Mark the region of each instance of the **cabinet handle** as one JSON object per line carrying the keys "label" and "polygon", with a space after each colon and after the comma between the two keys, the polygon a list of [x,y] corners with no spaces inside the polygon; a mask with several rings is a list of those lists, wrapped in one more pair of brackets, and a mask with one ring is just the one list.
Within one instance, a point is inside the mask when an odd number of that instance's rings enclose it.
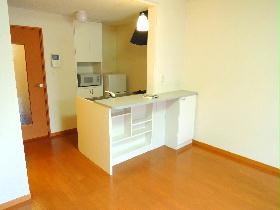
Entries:
{"label": "cabinet handle", "polygon": [[185,97],[180,99],[183,101],[187,100],[186,99]]}

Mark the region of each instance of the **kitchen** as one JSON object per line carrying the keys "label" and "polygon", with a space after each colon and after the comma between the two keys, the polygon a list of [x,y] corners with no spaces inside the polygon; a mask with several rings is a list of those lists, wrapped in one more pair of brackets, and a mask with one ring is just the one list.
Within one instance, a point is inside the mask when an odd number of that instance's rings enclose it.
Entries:
{"label": "kitchen", "polygon": [[[70,73],[69,66],[71,59],[67,58],[66,50],[61,42],[56,46],[56,50],[47,49],[55,45],[50,45],[51,35],[54,31],[49,31],[51,23],[58,22],[59,18],[46,13],[38,15],[38,20],[47,20],[47,23],[34,23],[34,19],[28,24],[43,27],[43,32],[47,59],[46,68],[50,117],[50,129],[54,137],[62,131],[55,132],[60,127],[69,127],[61,133],[77,128],[79,145],[86,145],[88,140],[81,137],[87,132],[85,124],[93,126],[87,131],[94,131],[98,129],[95,125],[101,120],[97,116],[93,117],[94,122],[86,122],[90,117],[81,117],[81,108],[85,113],[93,111],[79,107],[79,102],[88,101],[95,105],[98,101],[110,102],[108,112],[113,120],[115,125],[110,124],[104,125],[104,129],[111,126],[115,133],[109,129],[105,133],[112,134],[107,143],[111,145],[113,139],[127,142],[126,148],[140,143],[139,152],[131,150],[132,155],[124,156],[111,162],[106,168],[107,173],[112,174],[112,166],[148,151],[166,145],[174,149],[178,149],[191,143],[194,133],[196,94],[195,92],[175,90],[166,94],[154,94],[161,92],[152,90],[151,81],[152,77],[148,73],[148,68],[153,61],[147,59],[147,53],[153,49],[154,23],[155,13],[154,8],[146,4],[138,4],[136,8],[138,12],[129,11],[124,18],[113,18],[103,22],[91,20],[93,14],[83,10],[76,11],[71,17],[71,21],[67,16],[68,30],[72,30],[73,34],[74,62],[75,69]],[[37,15],[34,11],[10,7],[11,24],[24,25],[29,21],[22,22],[21,16],[31,16]],[[66,78],[60,82],[72,84],[64,97],[70,94],[72,99],[66,103],[62,99],[62,92],[65,88],[59,88],[52,94],[52,85],[58,79],[56,75]],[[118,104],[124,99],[126,107],[121,108],[114,105]],[[65,111],[68,116],[62,116],[59,122],[54,123]],[[79,147],[80,151],[88,157],[91,156],[84,152],[83,148]],[[105,159],[113,154],[104,152]],[[161,75],[161,83],[164,84],[166,79]],[[187,124],[189,129],[182,129],[183,124]],[[96,108],[90,108],[94,111],[99,110],[100,103]],[[97,148],[102,144],[98,141],[94,147]],[[67,107],[73,107],[76,112],[70,111]],[[126,113],[114,116],[117,111]],[[177,123],[173,127],[171,123],[174,119]],[[73,94],[73,82],[75,86],[75,97]],[[143,122],[134,123],[142,118]],[[54,106],[57,102],[62,103],[58,106]],[[149,20],[149,10],[152,14]],[[64,35],[60,38],[67,40]],[[146,147],[142,148],[142,142]],[[170,141],[172,137],[175,142]],[[154,58],[150,55],[149,59]],[[72,112],[73,116],[68,115]],[[80,122],[84,125],[79,126]],[[169,115],[170,119],[166,120]],[[109,97],[117,97],[112,99]]]}
{"label": "kitchen", "polygon": [[[0,72],[1,102],[0,138],[1,142],[0,163],[2,170],[0,174],[0,209],[23,203],[32,208],[57,209],[192,209],[218,208],[247,209],[276,209],[279,205],[279,90],[279,30],[279,1],[220,1],[110,0],[103,1],[77,0],[69,1],[5,0],[0,3],[1,36],[0,59],[3,67]],[[45,136],[27,142],[22,134],[20,119],[29,125],[35,120],[20,114],[12,54],[11,39],[14,35],[10,31],[11,27],[32,30],[41,35],[39,56],[44,62],[35,70],[44,69],[44,80],[35,82],[31,88],[48,96],[42,101],[48,110],[43,113],[47,123]],[[85,53],[85,57],[100,54],[92,60],[77,60],[77,42],[92,48],[92,42],[76,36],[83,21],[79,21],[76,11],[87,10],[88,22],[96,27],[91,33],[98,33],[102,43],[97,53]],[[147,46],[135,46],[129,43],[137,25],[139,13],[148,9],[149,35]],[[129,34],[119,30],[123,25],[130,30]],[[122,43],[135,48],[132,52],[127,49]],[[141,70],[136,75],[132,73],[137,67]],[[124,19],[134,15],[134,21]],[[134,54],[144,59],[138,62]],[[112,81],[118,81],[118,90]]]}
{"label": "kitchen", "polygon": [[113,166],[132,158],[165,145],[172,149],[177,150],[191,144],[194,136],[194,127],[196,107],[196,97],[197,93],[184,90],[153,95],[142,94],[116,97],[108,97],[104,99],[94,98],[87,99],[79,97],[77,99],[77,119],[78,141],[78,147],[81,153],[82,153],[109,174],[113,176]]}
{"label": "kitchen", "polygon": [[[106,32],[112,32],[104,36],[111,36],[111,41],[114,35],[112,31],[116,33],[115,43],[109,46],[107,42],[103,41],[106,48],[111,48],[115,44],[117,49],[112,49],[118,53],[109,55],[111,59],[104,59],[116,65],[103,64],[101,53],[101,23],[85,23],[75,22],[75,28],[74,33],[75,37],[78,80],[77,115],[78,147],[79,151],[108,173],[113,176],[113,166],[144,153],[160,147],[164,145],[176,150],[191,144],[194,136],[194,128],[196,105],[196,97],[197,93],[189,91],[176,91],[160,94],[146,94],[147,56],[148,22],[142,31],[139,30],[140,25],[139,21],[144,15],[147,20],[148,11],[140,12],[138,21],[136,25],[137,16],[132,18],[132,20],[124,20],[125,26],[119,22],[110,26],[106,25]],[[84,19],[78,16],[85,15],[83,10],[79,12],[82,14],[77,13],[77,19]],[[105,54],[103,50],[103,57],[108,57],[106,49]],[[145,36],[143,43],[141,36]],[[87,37],[88,33],[92,35]]]}
{"label": "kitchen", "polygon": [[[130,92],[146,93],[147,75],[147,48],[148,28],[141,32],[137,31],[136,28],[138,17],[145,13],[147,28],[148,26],[148,18],[147,20],[148,11],[144,11],[137,14],[132,15],[120,21],[112,22],[108,23],[84,22],[75,21],[74,28],[74,34],[76,54],[78,85],[78,95],[87,98],[104,96],[106,90],[117,93],[122,94]],[[143,37],[145,42],[141,43],[137,41]],[[81,14],[86,11],[80,11]],[[78,17],[79,13],[76,14]]]}

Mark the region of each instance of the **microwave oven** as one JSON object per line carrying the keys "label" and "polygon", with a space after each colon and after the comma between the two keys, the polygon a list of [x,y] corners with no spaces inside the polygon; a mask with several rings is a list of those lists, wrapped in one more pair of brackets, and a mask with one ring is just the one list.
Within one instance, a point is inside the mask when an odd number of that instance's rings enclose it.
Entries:
{"label": "microwave oven", "polygon": [[81,73],[83,74],[78,74],[78,86],[80,87],[97,86],[101,85],[101,74],[87,73]]}

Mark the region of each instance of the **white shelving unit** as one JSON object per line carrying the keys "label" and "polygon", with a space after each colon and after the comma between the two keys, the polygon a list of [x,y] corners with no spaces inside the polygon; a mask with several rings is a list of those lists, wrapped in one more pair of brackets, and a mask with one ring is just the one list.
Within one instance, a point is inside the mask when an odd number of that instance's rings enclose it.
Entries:
{"label": "white shelving unit", "polygon": [[132,124],[136,124],[143,123],[147,121],[152,120],[152,112],[153,104],[147,104],[149,105],[136,106],[131,108],[132,114]]}
{"label": "white shelving unit", "polygon": [[112,166],[113,166],[120,163],[149,151],[150,151],[151,140],[152,136],[152,132],[148,132],[150,133],[142,133],[144,134],[134,136],[128,139],[121,144],[117,145],[114,145],[112,149]]}
{"label": "white shelving unit", "polygon": [[130,108],[120,109],[112,109],[111,116],[111,120],[112,124],[111,129],[111,139],[112,145],[111,149],[112,153],[112,166],[127,160],[150,150],[151,141],[152,137],[152,103],[147,105],[143,105]]}

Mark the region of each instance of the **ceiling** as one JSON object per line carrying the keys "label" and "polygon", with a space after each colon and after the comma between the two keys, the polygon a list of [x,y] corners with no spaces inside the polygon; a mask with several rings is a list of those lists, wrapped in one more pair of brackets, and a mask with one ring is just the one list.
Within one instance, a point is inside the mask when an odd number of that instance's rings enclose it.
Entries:
{"label": "ceiling", "polygon": [[17,7],[35,10],[39,10],[47,12],[55,13],[65,15],[73,15],[76,11],[81,10],[86,10],[88,14],[90,20],[110,23],[122,20],[134,14],[136,14],[143,10],[147,9],[148,5],[136,0],[8,0],[8,5],[13,7]]}

